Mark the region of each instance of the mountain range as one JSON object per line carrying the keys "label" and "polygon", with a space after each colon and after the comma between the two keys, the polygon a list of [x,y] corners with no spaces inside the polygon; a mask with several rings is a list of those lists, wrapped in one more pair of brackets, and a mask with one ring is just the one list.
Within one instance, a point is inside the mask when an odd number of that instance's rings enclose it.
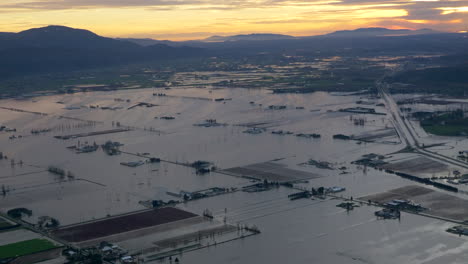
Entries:
{"label": "mountain range", "polygon": [[200,53],[200,48],[184,47],[171,47],[167,45],[160,44],[144,47],[128,41],[123,41],[99,36],[87,30],[76,29],[60,26],[48,26],[48,27],[32,29],[16,33],[0,33],[0,78],[10,77],[18,74],[39,73],[44,72],[78,70],[113,65],[118,65],[151,60],[155,61],[183,57],[189,57]]}
{"label": "mountain range", "polygon": [[218,57],[223,56],[238,58],[260,54],[285,54],[312,55],[320,54],[321,56],[351,54],[377,55],[382,54],[395,54],[409,52],[441,52],[448,53],[465,52],[468,45],[467,34],[446,33],[433,31],[428,29],[416,30],[394,30],[383,28],[366,28],[347,31],[339,31],[320,36],[298,37],[274,34],[256,34],[225,36],[214,36],[201,40],[185,41],[179,42],[163,40],[143,39],[116,39],[103,37],[89,31],[61,26],[49,26],[24,31],[17,33],[0,33],[0,78],[9,78],[19,75],[78,70],[146,62],[155,63],[177,59]]}
{"label": "mountain range", "polygon": [[140,39],[138,38],[118,38],[118,40],[128,41],[143,46],[148,46],[158,44],[164,44],[172,46],[178,46],[182,45],[193,46],[201,46],[205,43],[237,42],[242,41],[266,41],[289,40],[295,40],[331,37],[336,38],[345,38],[349,37],[353,38],[362,37],[373,37],[404,36],[425,35],[443,33],[429,29],[421,29],[417,30],[401,29],[394,30],[392,29],[373,27],[375,28],[362,28],[351,30],[336,31],[328,34],[322,35],[297,37],[288,35],[263,33],[246,34],[225,36],[220,36],[216,35],[203,39],[197,40],[181,41],[157,40],[149,38]]}

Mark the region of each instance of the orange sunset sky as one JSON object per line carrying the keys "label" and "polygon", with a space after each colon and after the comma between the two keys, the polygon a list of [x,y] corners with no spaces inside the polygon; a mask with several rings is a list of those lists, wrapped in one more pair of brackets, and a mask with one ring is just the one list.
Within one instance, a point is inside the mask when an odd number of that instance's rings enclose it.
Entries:
{"label": "orange sunset sky", "polygon": [[323,34],[337,30],[369,27],[406,28],[410,29],[429,28],[437,30],[457,32],[468,30],[468,0],[414,0],[410,1],[392,0],[261,0],[236,0],[232,1],[220,0],[0,0],[0,32],[16,32],[35,27],[58,25],[87,29],[101,35],[112,37],[132,37],[176,40],[199,39],[214,35],[227,35],[253,33],[275,33],[299,36]]}

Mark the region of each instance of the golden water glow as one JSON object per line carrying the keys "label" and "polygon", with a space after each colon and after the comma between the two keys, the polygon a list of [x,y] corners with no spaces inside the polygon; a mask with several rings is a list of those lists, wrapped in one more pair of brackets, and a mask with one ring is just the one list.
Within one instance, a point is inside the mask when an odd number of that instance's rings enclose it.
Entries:
{"label": "golden water glow", "polygon": [[198,39],[214,35],[225,35],[255,33],[276,33],[300,36],[321,34],[344,29],[353,29],[359,27],[418,28],[429,27],[439,30],[458,32],[465,29],[468,19],[466,14],[468,7],[463,6],[464,0],[416,0],[374,1],[320,0],[316,1],[304,0],[239,0],[235,1],[219,0],[0,0],[0,32],[16,32],[35,27],[50,25],[61,25],[87,29],[101,35],[113,37],[146,37],[175,40]]}

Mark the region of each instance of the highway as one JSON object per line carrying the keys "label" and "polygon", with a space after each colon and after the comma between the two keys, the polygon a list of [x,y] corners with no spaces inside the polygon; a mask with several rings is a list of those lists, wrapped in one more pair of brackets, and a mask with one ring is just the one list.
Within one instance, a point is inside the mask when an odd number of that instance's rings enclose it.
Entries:
{"label": "highway", "polygon": [[421,146],[416,135],[416,133],[411,125],[407,119],[403,117],[398,106],[388,90],[389,85],[385,83],[380,80],[376,81],[376,86],[380,95],[385,102],[385,106],[392,117],[392,122],[399,135],[402,140],[406,145],[406,148],[410,149],[414,152],[440,162],[461,168],[468,169],[468,163],[461,161],[451,157],[447,156],[428,150]]}

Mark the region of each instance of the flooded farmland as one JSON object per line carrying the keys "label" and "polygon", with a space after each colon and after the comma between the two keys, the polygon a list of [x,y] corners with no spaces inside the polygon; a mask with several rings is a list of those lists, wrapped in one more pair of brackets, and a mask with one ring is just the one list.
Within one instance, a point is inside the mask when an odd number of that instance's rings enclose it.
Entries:
{"label": "flooded farmland", "polygon": [[[430,136],[421,132],[419,138],[428,147],[424,153],[402,151],[406,146],[384,99],[375,96],[319,92],[303,94],[275,94],[266,89],[198,88],[194,85],[169,89],[142,89],[55,95],[20,100],[8,99],[0,101],[0,120],[10,131],[0,133],[0,150],[6,158],[0,160],[0,182],[5,191],[0,200],[0,209],[4,213],[13,208],[27,208],[33,212],[22,220],[36,226],[44,215],[60,221],[57,238],[90,245],[106,239],[148,263],[170,263],[176,257],[183,263],[463,263],[468,255],[465,250],[468,240],[445,232],[453,223],[428,216],[403,211],[400,220],[379,220],[374,214],[380,207],[359,199],[410,185],[422,186],[445,194],[449,191],[398,176],[394,172],[408,173],[420,177],[434,177],[434,181],[450,185],[446,177],[465,173],[465,168],[450,160],[436,161],[436,153],[454,157],[468,145],[466,140]],[[114,227],[103,235],[80,238],[82,227],[118,223],[117,219],[149,210],[165,210],[175,206],[180,218],[158,211],[163,221],[123,228]],[[294,193],[325,189],[302,199],[290,199]],[[468,188],[460,183],[455,198],[465,201]],[[343,201],[353,201],[358,206],[350,211],[336,206]],[[436,204],[439,211],[443,205],[435,200],[445,195],[433,195],[427,205]],[[370,154],[376,154],[364,163],[355,162]],[[410,123],[418,133],[422,130],[416,121]],[[378,114],[369,114],[367,108],[373,108]],[[359,101],[368,102],[364,108]]]}

